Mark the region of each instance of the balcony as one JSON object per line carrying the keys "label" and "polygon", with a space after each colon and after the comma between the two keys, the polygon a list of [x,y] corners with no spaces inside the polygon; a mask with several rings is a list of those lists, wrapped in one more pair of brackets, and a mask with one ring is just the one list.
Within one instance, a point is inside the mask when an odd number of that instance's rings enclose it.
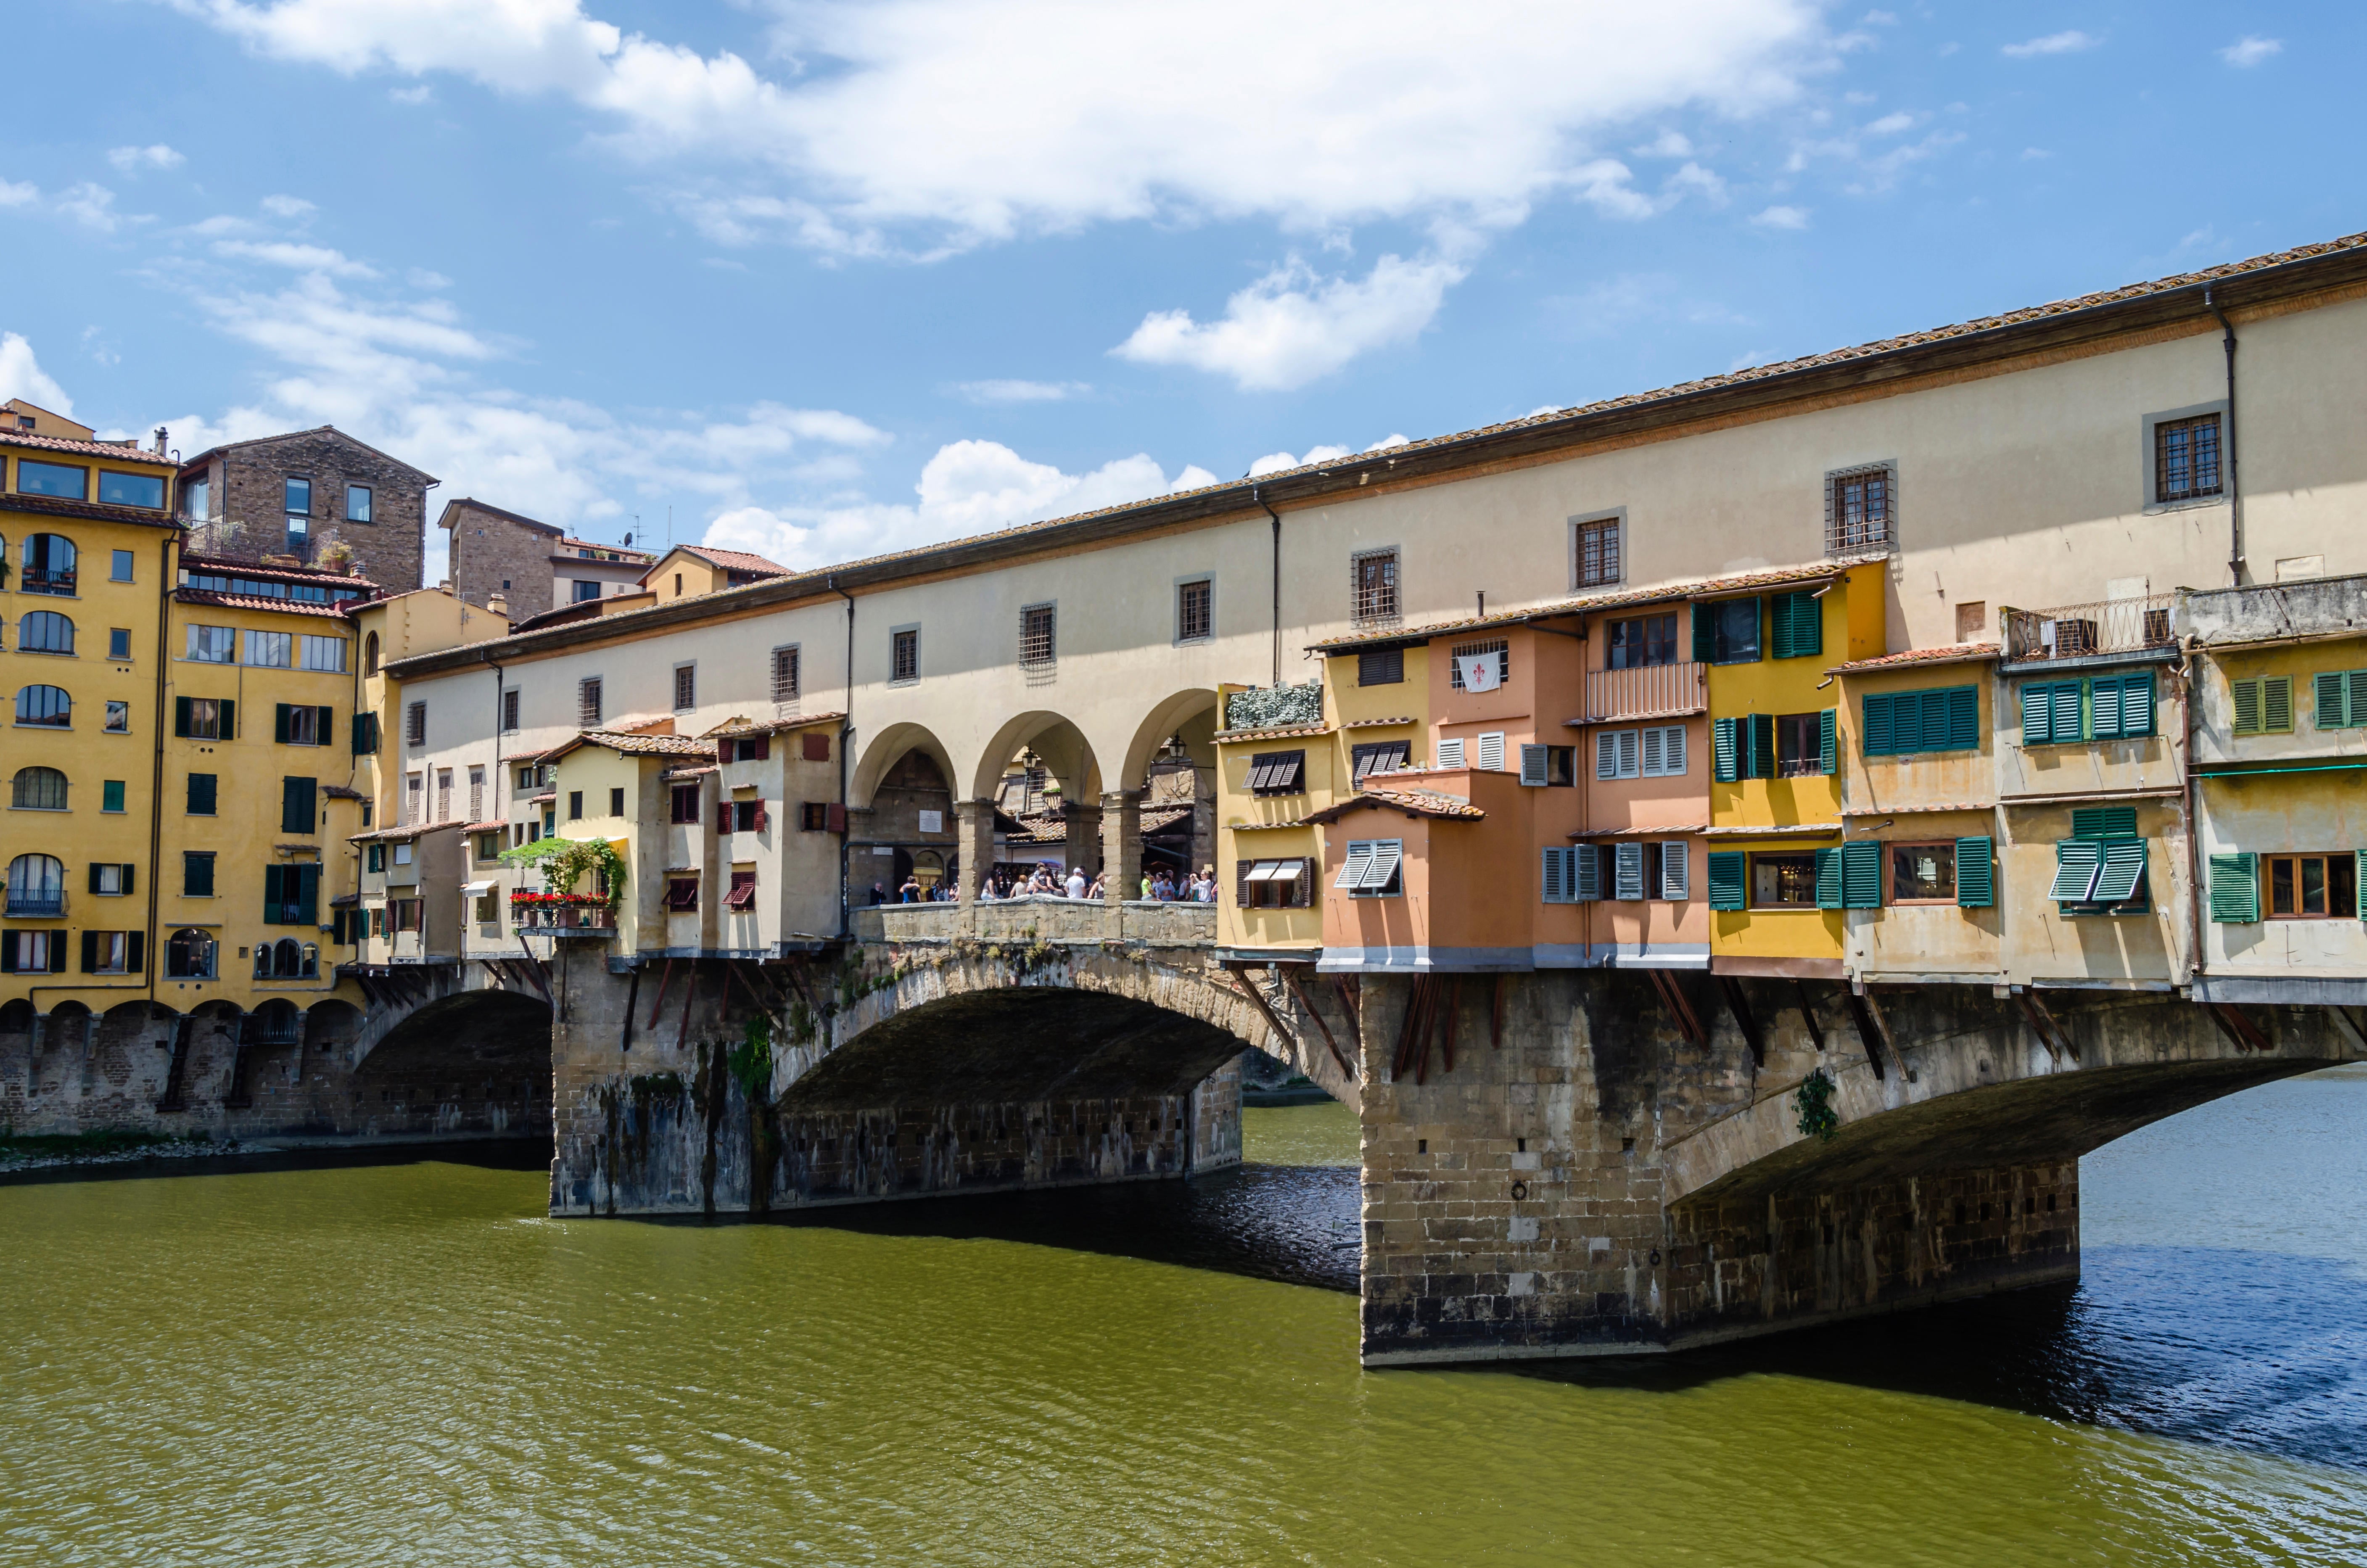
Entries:
{"label": "balcony", "polygon": [[12,888],[7,892],[5,913],[8,918],[57,919],[65,917],[67,907],[66,894],[62,890],[23,890]]}
{"label": "balcony", "polygon": [[1591,670],[1586,672],[1585,711],[1580,723],[1679,716],[1703,711],[1705,706],[1705,666],[1693,661],[1624,669]]}
{"label": "balcony", "polygon": [[2169,649],[2175,646],[2170,616],[2175,595],[2162,594],[2073,604],[2038,612],[2005,608],[2001,611],[2006,663],[2071,660]]}
{"label": "balcony", "polygon": [[520,931],[613,935],[617,929],[615,912],[607,908],[589,904],[528,903],[513,901],[511,908],[513,921]]}
{"label": "balcony", "polygon": [[73,568],[60,570],[28,568],[21,573],[18,591],[30,593],[73,596],[76,590],[77,572]]}

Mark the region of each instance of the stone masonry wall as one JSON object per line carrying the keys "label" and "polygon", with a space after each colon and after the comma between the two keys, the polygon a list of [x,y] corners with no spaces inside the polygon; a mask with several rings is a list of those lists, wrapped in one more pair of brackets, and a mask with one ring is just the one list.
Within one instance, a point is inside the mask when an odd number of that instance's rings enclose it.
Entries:
{"label": "stone masonry wall", "polygon": [[504,592],[513,622],[559,607],[552,556],[559,536],[461,502],[452,503],[442,521],[449,525],[448,574],[455,593],[466,603],[485,607],[493,593]]}
{"label": "stone masonry wall", "polygon": [[[413,469],[331,428],[249,442],[224,449],[211,465],[212,507],[219,520],[191,539],[191,551],[250,562],[286,551],[287,535],[283,481],[291,475],[311,480],[311,560],[317,565],[335,542],[348,546],[362,576],[393,593],[422,587],[427,479]],[[344,516],[347,484],[372,488],[372,521],[365,525]]]}

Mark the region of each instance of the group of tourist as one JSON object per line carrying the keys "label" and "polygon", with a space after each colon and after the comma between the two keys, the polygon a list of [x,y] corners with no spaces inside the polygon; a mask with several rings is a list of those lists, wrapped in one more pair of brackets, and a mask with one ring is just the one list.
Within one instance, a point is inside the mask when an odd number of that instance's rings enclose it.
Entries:
{"label": "group of tourist", "polygon": [[[1090,879],[1079,867],[1063,872],[1057,863],[1045,861],[1027,873],[1001,869],[991,872],[979,891],[979,901],[990,903],[1031,897],[1048,897],[1082,900],[1103,900],[1111,895],[1105,877],[1097,872]],[[1217,891],[1216,869],[1212,864],[1195,872],[1157,868],[1141,876],[1137,897],[1145,901],[1215,903]],[[957,900],[951,880],[939,877],[925,885],[912,873],[892,895],[883,884],[875,884],[871,891],[872,904],[949,902]]]}

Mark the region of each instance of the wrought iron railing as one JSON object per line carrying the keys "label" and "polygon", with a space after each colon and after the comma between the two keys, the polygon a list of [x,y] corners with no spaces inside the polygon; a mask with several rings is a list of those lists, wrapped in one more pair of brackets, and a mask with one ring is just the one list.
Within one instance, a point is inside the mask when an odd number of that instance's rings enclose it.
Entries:
{"label": "wrought iron railing", "polygon": [[62,918],[68,907],[64,891],[24,891],[10,889],[6,896],[6,914],[10,917],[31,918]]}
{"label": "wrought iron railing", "polygon": [[77,571],[73,569],[60,570],[28,568],[22,571],[18,591],[31,593],[73,595],[76,590]]}
{"label": "wrought iron railing", "polygon": [[570,931],[613,934],[617,929],[615,911],[604,908],[524,906],[513,908],[512,914],[518,929],[528,931]]}
{"label": "wrought iron railing", "polygon": [[1694,661],[1625,669],[1588,671],[1586,677],[1586,720],[1592,721],[1670,716],[1700,711],[1705,705],[1704,666]]}
{"label": "wrought iron railing", "polygon": [[2165,594],[2107,600],[2034,612],[2006,608],[2001,613],[2007,661],[2061,660],[2172,647],[2175,640],[2170,626],[2174,595]]}

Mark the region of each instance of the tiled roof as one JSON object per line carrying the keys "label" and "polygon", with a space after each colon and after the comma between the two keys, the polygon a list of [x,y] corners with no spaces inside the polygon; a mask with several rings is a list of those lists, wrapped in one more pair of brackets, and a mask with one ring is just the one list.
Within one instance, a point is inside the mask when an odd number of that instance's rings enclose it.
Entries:
{"label": "tiled roof", "polygon": [[323,786],[322,794],[328,798],[366,801],[370,798],[368,795],[345,784],[330,784]]}
{"label": "tiled roof", "polygon": [[268,596],[240,594],[184,587],[175,589],[174,599],[183,604],[309,615],[342,620],[345,618],[344,605],[293,601]]}
{"label": "tiled roof", "polygon": [[1985,812],[1994,809],[1994,802],[1959,802],[1887,807],[1842,807],[1840,815],[1846,818],[1964,812]]}
{"label": "tiled roof", "polygon": [[1236,822],[1224,825],[1230,831],[1257,831],[1303,828],[1312,825],[1313,818],[1294,818],[1285,820],[1267,822]]}
{"label": "tiled roof", "polygon": [[790,569],[770,559],[752,553],[716,548],[701,545],[678,547],[685,551],[729,570],[762,573],[770,576],[791,576]]}
{"label": "tiled roof", "polygon": [[1319,736],[1330,732],[1330,726],[1319,724],[1258,729],[1218,730],[1212,738],[1217,742],[1248,741]]}
{"label": "tiled roof", "polygon": [[583,745],[597,745],[627,755],[666,755],[697,757],[711,761],[716,757],[716,749],[711,742],[686,737],[604,729],[581,732],[568,741],[542,754],[545,759],[556,758]]}
{"label": "tiled roof", "polygon": [[142,525],[153,527],[178,529],[184,525],[182,520],[162,511],[21,493],[0,493],[0,508],[19,512]]}
{"label": "tiled roof", "polygon": [[555,558],[565,559],[582,560],[588,558],[614,566],[649,565],[657,558],[650,552],[625,546],[602,543],[572,536],[563,536],[557,542],[562,548],[589,549],[600,553],[591,558],[579,556]]}
{"label": "tiled roof", "polygon": [[1192,816],[1195,807],[1185,806],[1170,807],[1148,808],[1140,810],[1138,818],[1138,830],[1147,833],[1171,825]]}
{"label": "tiled roof", "polygon": [[302,567],[287,567],[185,551],[176,563],[185,570],[244,576],[260,580],[365,589],[375,592],[379,585],[367,579],[346,573],[328,572]]}
{"label": "tiled roof", "polygon": [[1344,722],[1340,728],[1343,729],[1404,726],[1419,722],[1414,716],[1406,716],[1360,719]]}
{"label": "tiled roof", "polygon": [[1856,673],[1915,666],[1994,660],[2000,652],[1999,645],[1992,643],[1977,643],[1897,652],[1829,667],[1827,673]]}
{"label": "tiled roof", "polygon": [[1571,832],[1567,837],[1579,840],[1614,838],[1634,838],[1644,839],[1663,838],[1672,835],[1700,834],[1705,831],[1707,824],[1697,824],[1640,828],[1583,829]]}
{"label": "tiled roof", "polygon": [[1415,816],[1460,820],[1483,820],[1487,812],[1463,798],[1424,790],[1379,788],[1369,785],[1330,807],[1309,814],[1304,820],[1309,824],[1330,823],[1351,811],[1370,807],[1385,807]]}
{"label": "tiled roof", "polygon": [[717,764],[708,763],[696,765],[670,767],[663,770],[659,776],[663,781],[674,781],[708,776],[720,772]]}
{"label": "tiled roof", "polygon": [[703,733],[702,738],[709,739],[747,736],[764,736],[789,732],[843,720],[846,715],[834,711],[772,720],[755,721],[738,716]]}
{"label": "tiled roof", "polygon": [[447,520],[456,508],[469,508],[517,524],[551,536],[563,536],[563,530],[558,525],[549,524],[469,497],[458,497],[447,501],[438,520],[438,526],[452,526]]}
{"label": "tiled roof", "polygon": [[1724,825],[1708,827],[1701,830],[1704,837],[1755,838],[1807,837],[1836,837],[1841,830],[1838,824],[1809,824],[1785,825]]}
{"label": "tiled roof", "polygon": [[22,428],[0,426],[0,443],[102,458],[130,458],[171,468],[175,466],[171,457],[141,449],[136,442],[119,443],[96,440],[86,441],[65,437],[39,434]]}
{"label": "tiled roof", "polygon": [[268,445],[301,436],[329,434],[357,446],[426,479],[430,487],[441,482],[433,476],[329,424],[319,427],[221,444],[183,460],[180,465],[184,471],[202,464],[217,454],[246,447]]}
{"label": "tiled roof", "polygon": [[379,829],[349,836],[346,841],[354,843],[413,840],[433,832],[460,829],[464,826],[455,820],[431,823],[401,825]]}

